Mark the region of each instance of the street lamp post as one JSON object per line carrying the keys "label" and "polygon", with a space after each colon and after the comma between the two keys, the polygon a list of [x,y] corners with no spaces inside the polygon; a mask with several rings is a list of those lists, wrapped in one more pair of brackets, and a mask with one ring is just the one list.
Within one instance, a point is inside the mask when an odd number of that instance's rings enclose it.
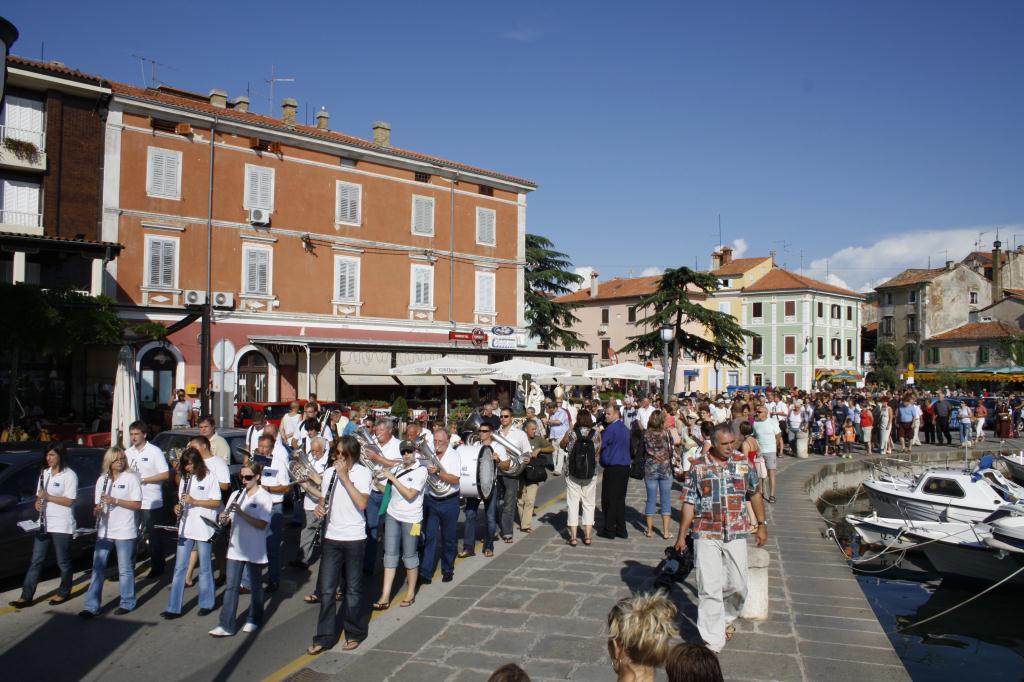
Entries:
{"label": "street lamp post", "polygon": [[0,49],[2,52],[3,62],[0,69],[0,110],[2,110],[6,81],[6,59],[9,53],[10,48],[17,39],[19,34],[15,26],[5,18],[0,17]]}
{"label": "street lamp post", "polygon": [[669,378],[669,344],[673,339],[675,335],[675,330],[673,326],[668,324],[663,324],[660,329],[660,336],[663,343],[663,379],[662,402],[663,407],[668,404]]}
{"label": "street lamp post", "polygon": [[747,368],[748,382],[747,384],[748,388],[748,394],[752,394],[751,368],[751,364],[754,357],[752,354],[748,353],[746,356],[747,362]]}

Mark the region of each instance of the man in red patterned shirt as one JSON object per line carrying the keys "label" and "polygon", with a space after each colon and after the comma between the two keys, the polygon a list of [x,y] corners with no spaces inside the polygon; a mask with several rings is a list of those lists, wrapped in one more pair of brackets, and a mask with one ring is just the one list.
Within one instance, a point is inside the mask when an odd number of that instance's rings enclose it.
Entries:
{"label": "man in red patterned shirt", "polygon": [[699,602],[698,607],[698,630],[710,649],[719,653],[735,631],[732,624],[741,611],[747,594],[747,542],[751,529],[746,512],[746,501],[750,501],[757,520],[755,535],[757,545],[762,546],[767,541],[767,528],[763,498],[758,490],[758,478],[755,467],[750,466],[745,455],[735,449],[736,438],[730,423],[717,425],[712,434],[712,447],[707,455],[694,460],[682,490],[682,518],[675,548],[684,549],[687,535],[692,530]]}

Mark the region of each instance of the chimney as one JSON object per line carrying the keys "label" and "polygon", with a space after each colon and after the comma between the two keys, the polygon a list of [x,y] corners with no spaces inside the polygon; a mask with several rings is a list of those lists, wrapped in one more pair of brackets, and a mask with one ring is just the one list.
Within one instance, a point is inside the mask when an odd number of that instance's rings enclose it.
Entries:
{"label": "chimney", "polygon": [[282,122],[288,126],[296,126],[296,121],[298,102],[292,98],[287,98],[282,101]]}
{"label": "chimney", "polygon": [[373,132],[373,138],[374,144],[384,147],[390,147],[391,145],[390,137],[391,131],[391,127],[389,123],[382,121],[375,121],[372,126]]}
{"label": "chimney", "polygon": [[233,106],[234,110],[240,112],[245,113],[249,111],[250,99],[246,96],[238,96],[233,102]]}
{"label": "chimney", "polygon": [[590,298],[597,298],[599,290],[599,286],[598,281],[599,273],[595,271],[590,272]]}
{"label": "chimney", "polygon": [[329,112],[323,106],[316,114],[316,125],[317,129],[326,131],[329,130]]}
{"label": "chimney", "polygon": [[712,252],[711,257],[711,269],[714,270],[722,266],[722,254],[717,250]]}
{"label": "chimney", "polygon": [[212,106],[223,109],[227,107],[227,94],[224,90],[214,89],[209,92],[209,102]]}
{"label": "chimney", "polygon": [[732,248],[724,245],[721,249],[721,264],[725,265],[729,264],[733,260],[732,256],[733,250]]}
{"label": "chimney", "polygon": [[946,260],[948,261],[945,261],[945,269],[950,271],[954,269],[955,267],[955,261],[950,260]]}
{"label": "chimney", "polygon": [[993,245],[992,257],[993,261],[992,272],[992,303],[997,303],[1003,299],[1003,266],[1002,259],[1001,242],[997,239]]}

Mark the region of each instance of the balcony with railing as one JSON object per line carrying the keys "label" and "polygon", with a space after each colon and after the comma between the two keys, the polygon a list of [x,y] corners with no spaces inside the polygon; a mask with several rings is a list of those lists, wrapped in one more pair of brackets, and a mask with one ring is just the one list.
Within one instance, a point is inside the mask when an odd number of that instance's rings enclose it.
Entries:
{"label": "balcony with railing", "polygon": [[46,168],[45,133],[40,130],[32,130],[0,125],[0,167],[26,171],[33,171],[44,172]]}
{"label": "balcony with railing", "polygon": [[42,214],[12,210],[7,210],[0,206],[0,231],[7,232],[30,234],[42,234]]}

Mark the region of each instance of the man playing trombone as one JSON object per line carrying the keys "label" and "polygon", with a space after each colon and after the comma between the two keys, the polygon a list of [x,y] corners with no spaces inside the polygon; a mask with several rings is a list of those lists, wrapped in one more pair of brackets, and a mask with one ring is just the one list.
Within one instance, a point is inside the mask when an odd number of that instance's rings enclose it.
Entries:
{"label": "man playing trombone", "polygon": [[421,562],[419,580],[420,584],[430,584],[436,568],[439,548],[443,582],[450,582],[453,578],[457,544],[457,523],[459,514],[460,482],[461,459],[454,447],[449,447],[448,433],[442,428],[436,428],[433,433],[434,450],[440,462],[443,471],[432,465],[427,466],[428,475],[437,478],[451,486],[447,495],[441,496],[428,488],[425,500],[423,557]]}
{"label": "man playing trombone", "polygon": [[[518,465],[500,471],[494,495],[501,495],[496,509],[499,516],[496,523],[499,525],[502,539],[505,543],[511,543],[513,538],[513,529],[517,504],[519,481],[522,466]],[[520,465],[527,465],[531,459],[532,449],[529,438],[524,431],[513,424],[513,416],[510,408],[502,408],[499,415],[500,427],[493,436],[511,455],[520,460]]]}

